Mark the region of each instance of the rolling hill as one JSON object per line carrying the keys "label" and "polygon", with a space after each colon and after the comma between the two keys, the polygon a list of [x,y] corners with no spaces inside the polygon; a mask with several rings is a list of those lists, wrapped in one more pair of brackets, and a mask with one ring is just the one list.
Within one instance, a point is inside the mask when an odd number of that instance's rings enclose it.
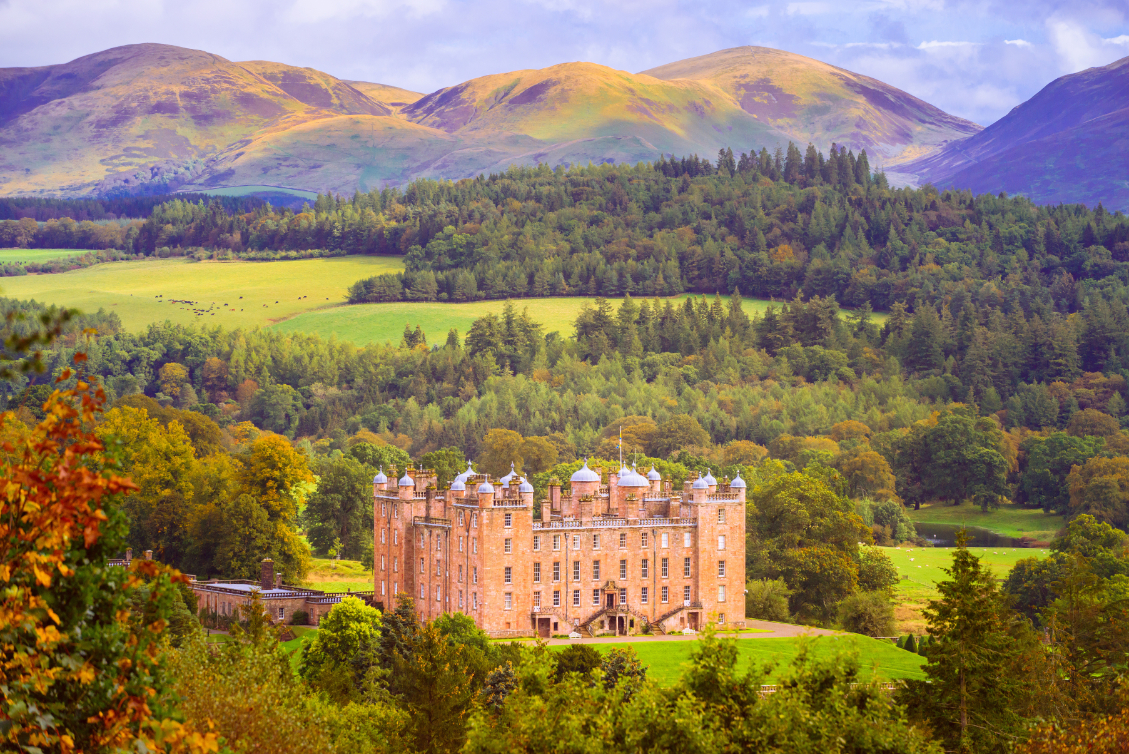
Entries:
{"label": "rolling hill", "polygon": [[940,186],[966,188],[979,192],[1023,194],[1038,202],[1079,202],[1093,205],[1102,200],[1108,208],[1129,210],[1129,177],[1125,170],[1129,153],[1129,56],[1109,65],[1061,77],[980,133],[953,143],[934,153],[902,167]]}
{"label": "rolling hill", "polygon": [[0,70],[0,194],[89,194],[275,187],[345,193],[405,182],[415,177],[462,178],[515,165],[649,161],[661,154],[714,156],[723,147],[746,151],[812,141],[825,152],[835,142],[872,153],[876,164],[891,165],[931,153],[949,142],[971,136],[979,129],[883,83],[800,56],[764,48],[736,48],[634,74],[584,62],[485,76],[423,95],[383,84],[343,81],[323,72],[266,61],[233,62],[206,52],[154,44],[120,47],[57,66]]}

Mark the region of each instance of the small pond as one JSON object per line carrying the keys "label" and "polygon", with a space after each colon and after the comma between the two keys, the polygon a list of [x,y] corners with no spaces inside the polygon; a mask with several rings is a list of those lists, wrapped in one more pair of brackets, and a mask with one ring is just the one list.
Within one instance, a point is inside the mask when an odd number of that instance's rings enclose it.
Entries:
{"label": "small pond", "polygon": [[[1024,543],[1020,539],[998,534],[983,528],[975,527],[965,527],[967,534],[967,547],[1023,547]],[[956,533],[963,527],[952,524],[927,523],[914,523],[918,535],[930,541],[935,547],[950,547],[955,546]]]}

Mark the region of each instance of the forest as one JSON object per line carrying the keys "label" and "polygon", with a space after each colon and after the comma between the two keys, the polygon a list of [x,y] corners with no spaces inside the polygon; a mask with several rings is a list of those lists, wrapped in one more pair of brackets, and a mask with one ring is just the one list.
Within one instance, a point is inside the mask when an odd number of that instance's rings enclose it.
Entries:
{"label": "forest", "polygon": [[[502,313],[479,318],[464,332],[429,333],[406,326],[400,344],[359,346],[313,335],[163,324],[128,333],[113,312],[78,313],[4,299],[2,465],[23,496],[4,500],[3,526],[22,532],[4,554],[6,640],[25,654],[0,653],[10,698],[0,733],[23,746],[54,747],[63,729],[93,751],[124,735],[170,751],[440,751],[556,750],[562,733],[576,749],[918,752],[1116,752],[1128,742],[1125,632],[1129,631],[1129,227],[1124,216],[1080,207],[1038,207],[1022,199],[889,188],[860,155],[788,152],[668,161],[631,167],[533,168],[452,184],[423,181],[346,200],[323,195],[303,213],[178,200],[156,204],[146,219],[120,224],[131,255],[405,254],[404,274],[357,282],[357,301],[505,297]],[[799,654],[775,695],[759,693],[773,668],[738,670],[735,644],[706,632],[674,687],[657,685],[629,650],[609,655],[492,643],[461,615],[420,625],[408,600],[376,608],[344,600],[292,664],[257,606],[223,625],[234,638],[218,652],[205,640],[194,603],[167,566],[202,577],[250,578],[264,556],[300,584],[316,555],[372,560],[371,479],[376,470],[423,464],[446,482],[471,459],[488,474],[518,468],[540,492],[583,462],[613,470],[624,455],[680,481],[700,471],[748,480],[747,616],[890,636],[898,574],[878,545],[922,545],[905,510],[928,503],[1026,507],[1068,517],[1041,559],[1021,559],[1003,582],[962,546],[927,610],[926,681],[909,681],[891,695],[870,683],[857,657]],[[592,294],[571,336],[545,331],[520,307],[522,295]],[[118,675],[92,694],[79,656],[94,657]],[[158,554],[141,572],[107,565],[127,547]],[[24,229],[23,246],[72,222],[0,222]],[[742,305],[742,294],[776,299],[761,312]],[[142,710],[120,721],[104,710]]]}

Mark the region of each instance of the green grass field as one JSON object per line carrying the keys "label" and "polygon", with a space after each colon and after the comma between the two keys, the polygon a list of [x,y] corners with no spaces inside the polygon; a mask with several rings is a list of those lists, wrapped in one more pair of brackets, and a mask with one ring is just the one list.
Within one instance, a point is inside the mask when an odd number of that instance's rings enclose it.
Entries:
{"label": "green grass field", "polygon": [[216,196],[231,196],[235,197],[244,196],[256,193],[273,193],[290,195],[304,198],[313,202],[317,196],[316,192],[304,190],[265,185],[244,185],[209,189],[203,193]]}
{"label": "green grass field", "polygon": [[[199,323],[230,328],[264,326],[315,308],[343,304],[349,286],[359,279],[402,269],[399,258],[360,256],[331,258],[269,262],[190,262],[183,259],[161,259],[108,263],[60,274],[11,277],[0,280],[0,290],[7,298],[28,299],[93,312],[101,308],[118,313],[126,329],[137,333],[153,323],[167,320],[179,324]],[[209,313],[198,317],[192,309],[213,307]],[[194,305],[167,303],[172,299],[196,301]]]}
{"label": "green grass field", "polygon": [[[776,663],[765,682],[774,683],[786,672],[787,667],[798,653],[801,640],[810,642],[811,654],[816,657],[825,657],[844,650],[857,651],[868,678],[873,671],[882,680],[925,677],[920,667],[924,662],[924,658],[899,649],[890,642],[852,635],[843,637],[791,638],[744,638],[736,640],[739,654],[739,669],[745,669],[753,662],[762,663]],[[694,646],[694,641],[677,641],[629,642],[621,641],[591,645],[604,653],[616,647],[629,647],[635,651],[642,663],[648,667],[648,676],[662,685],[672,685],[679,678]],[[562,651],[565,647],[561,645],[551,649]]]}
{"label": "green grass field", "polygon": [[0,249],[0,264],[13,264],[42,263],[67,258],[79,256],[89,253],[89,250],[73,249]]}
{"label": "green grass field", "polygon": [[1030,537],[1037,541],[1043,542],[1052,539],[1056,531],[1066,524],[1065,516],[1048,515],[1037,509],[1022,508],[1014,505],[1005,505],[996,510],[983,513],[979,506],[970,503],[957,506],[940,504],[926,505],[919,510],[907,510],[909,516],[914,522],[960,525],[983,528],[999,534],[1015,538]]}
{"label": "green grass field", "polygon": [[[108,263],[60,274],[11,277],[0,280],[0,293],[9,298],[27,299],[94,312],[101,308],[118,313],[126,329],[137,333],[155,322],[198,323],[229,328],[264,326],[287,332],[314,333],[362,345],[387,342],[398,343],[406,325],[422,327],[431,343],[442,342],[452,327],[464,336],[474,320],[488,313],[501,313],[503,300],[468,303],[393,303],[344,306],[347,290],[357,280],[402,269],[402,259],[393,257],[352,256],[335,258],[268,262],[190,262],[180,258]],[[580,297],[513,300],[519,310],[526,309],[548,331],[571,337],[578,312],[592,299]],[[11,250],[12,261],[57,258],[83,252],[71,250]],[[744,299],[746,312],[763,312],[770,301]],[[193,304],[169,303],[173,300],[190,300]],[[680,296],[670,300],[679,304],[688,296]]]}
{"label": "green grass field", "polygon": [[336,569],[332,559],[322,558],[314,558],[312,567],[304,585],[310,588],[329,592],[360,591],[372,591],[374,586],[373,572],[362,567],[359,561],[344,560],[338,561]]}
{"label": "green grass field", "polygon": [[[954,548],[924,548],[903,546],[882,548],[883,552],[889,556],[902,578],[896,587],[895,600],[896,627],[899,634],[911,632],[919,634],[924,632],[925,622],[921,612],[929,600],[938,598],[936,583],[948,577],[943,569],[951,566]],[[990,567],[997,579],[1004,579],[1018,560],[1032,557],[1045,558],[1049,550],[1045,548],[969,548],[970,552],[981,558],[982,563]]]}

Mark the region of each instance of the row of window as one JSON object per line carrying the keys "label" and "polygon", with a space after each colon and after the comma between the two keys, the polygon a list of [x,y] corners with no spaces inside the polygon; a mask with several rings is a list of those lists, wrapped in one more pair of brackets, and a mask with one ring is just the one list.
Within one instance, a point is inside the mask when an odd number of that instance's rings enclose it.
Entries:
{"label": "row of window", "polygon": [[[620,559],[619,564],[619,580],[625,580],[629,579],[627,559]],[[670,570],[668,557],[660,558],[660,573],[662,578],[669,578]],[[649,559],[641,559],[640,564],[640,578],[650,578],[650,568]],[[552,581],[558,583],[561,579],[561,565],[560,561],[553,561],[552,566]],[[572,561],[572,581],[581,581],[581,561]],[[691,557],[684,557],[683,562],[683,575],[686,579],[692,576],[692,561]],[[533,562],[533,583],[541,583],[542,577],[541,562]],[[592,560],[592,580],[599,580],[601,576],[601,560]],[[719,560],[717,574],[719,578],[724,578],[726,574],[726,560]],[[506,583],[511,583],[512,567],[505,567]]]}
{"label": "row of window", "polygon": [[[562,534],[553,534],[552,539],[552,551],[561,551]],[[581,534],[572,534],[572,550],[581,550]],[[533,535],[533,551],[542,551],[542,535]],[[600,550],[601,535],[595,532],[592,536],[592,550]],[[688,532],[683,532],[683,547],[692,547],[692,534]],[[627,549],[627,533],[619,533],[619,549]],[[664,531],[661,535],[661,548],[669,548],[669,533]],[[726,550],[726,535],[718,535],[718,551]],[[512,538],[504,538],[504,552],[508,554],[512,553]],[[442,532],[436,532],[435,541],[437,551],[441,551]],[[641,532],[641,547],[648,548],[648,533]],[[420,530],[418,545],[423,548],[425,542],[425,534]],[[472,553],[477,554],[477,538],[471,538]],[[464,544],[464,537],[460,534],[458,546],[459,552],[463,552]],[[381,529],[381,544],[386,544],[386,529]],[[398,544],[398,531],[393,530],[393,544]],[[506,513],[507,518],[513,514]],[[460,518],[463,513],[459,511]]]}
{"label": "row of window", "polygon": [[[638,596],[640,604],[649,604],[650,596],[650,587],[641,587]],[[602,589],[596,588],[591,591],[591,605],[597,607],[601,605]],[[572,592],[572,606],[580,609],[582,600],[582,590],[575,588]],[[561,607],[562,590],[553,590],[551,594],[551,607]],[[662,586],[659,591],[660,602],[664,604],[670,602],[670,587]],[[628,601],[628,588],[619,588],[618,593],[618,604],[626,605]],[[717,589],[717,602],[726,602],[727,593],[725,585],[719,585]],[[533,606],[539,610],[542,606],[542,592],[536,591],[533,596]],[[691,599],[691,586],[683,586],[683,600],[688,603]],[[506,609],[511,609],[511,593],[507,593],[505,603]]]}
{"label": "row of window", "polygon": [[[471,602],[470,607],[476,611],[478,608],[477,591],[471,594]],[[462,590],[458,590],[458,609],[464,609],[464,594]],[[380,593],[382,597],[386,596],[386,590],[387,582],[383,580],[380,583]],[[441,587],[436,586],[435,591],[436,601],[441,601],[442,596]],[[420,585],[420,599],[426,599],[426,586]],[[392,594],[398,593],[398,582],[394,581],[392,587]]]}

